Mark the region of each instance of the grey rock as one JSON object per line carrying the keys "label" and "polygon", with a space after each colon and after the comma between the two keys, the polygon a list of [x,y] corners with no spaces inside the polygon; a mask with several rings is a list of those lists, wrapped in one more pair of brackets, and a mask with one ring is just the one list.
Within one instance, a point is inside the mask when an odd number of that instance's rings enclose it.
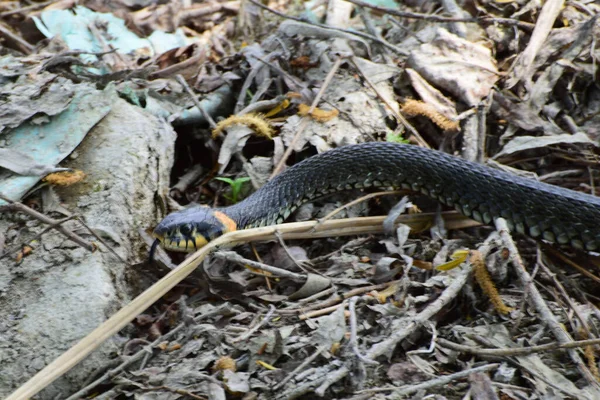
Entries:
{"label": "grey rock", "polygon": [[[2,323],[0,334],[0,398],[5,397],[104,321],[132,297],[132,293],[125,277],[135,273],[129,266],[146,258],[148,249],[139,236],[138,230],[152,227],[162,217],[154,202],[155,197],[168,191],[169,171],[173,161],[173,143],[176,135],[168,124],[115,96],[111,112],[91,130],[77,150],[78,156],[63,163],[65,167],[81,169],[88,175],[82,183],[56,190],[68,211],[83,217],[90,229],[98,228],[100,235],[127,264],[122,263],[102,245],[93,254],[79,247],[54,230],[44,234],[32,254],[17,264],[7,256],[0,261],[0,312]],[[65,398],[77,390],[95,371],[107,365],[117,348],[114,342],[108,341],[81,363],[38,395],[39,399]],[[15,229],[15,216],[4,212],[0,217],[0,231],[7,239],[14,236],[6,231]],[[7,247],[41,232],[45,227],[39,224],[17,236]],[[75,221],[69,221],[67,226],[91,242],[98,241]]]}

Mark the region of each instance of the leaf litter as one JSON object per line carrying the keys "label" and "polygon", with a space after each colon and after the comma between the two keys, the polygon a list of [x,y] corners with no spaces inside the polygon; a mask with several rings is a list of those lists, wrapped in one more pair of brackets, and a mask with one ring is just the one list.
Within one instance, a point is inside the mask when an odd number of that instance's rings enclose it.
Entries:
{"label": "leaf litter", "polygon": [[[317,1],[294,6],[279,2],[262,3],[227,1],[197,4],[161,4],[118,2],[109,10],[102,2],[86,2],[75,9],[19,11],[15,2],[0,6],[13,12],[12,35],[25,35],[13,21],[32,21],[49,39],[37,53],[27,55],[3,54],[0,58],[1,93],[0,140],[13,129],[66,111],[80,87],[111,85],[122,97],[174,123],[180,136],[173,182],[200,163],[205,174],[184,186],[183,201],[224,205],[227,185],[213,177],[251,177],[256,188],[263,184],[274,170],[333,147],[373,140],[406,140],[457,154],[481,147],[487,156],[512,167],[558,177],[552,183],[593,193],[598,182],[598,152],[600,113],[598,77],[599,6],[593,2],[549,2],[494,2],[461,7],[444,2],[446,12],[437,15],[436,6],[354,1],[356,13],[328,24],[326,7]],[[517,237],[521,257],[505,239],[486,228],[453,231],[438,223],[428,231],[413,232],[404,224],[385,238],[334,238],[236,248],[242,259],[257,262],[249,266],[225,252],[206,261],[201,271],[137,321],[116,361],[123,364],[82,390],[99,398],[209,399],[384,398],[431,395],[440,398],[480,397],[491,390],[491,398],[600,398],[596,342],[578,351],[560,346],[596,337],[599,326],[596,281],[569,268],[563,258],[546,254],[534,243]],[[442,273],[431,266],[445,264],[458,247],[482,253],[498,297],[513,310],[500,314],[476,283],[469,263]],[[211,121],[217,122],[267,100],[268,124],[277,137],[258,136],[252,124],[236,123],[213,138]],[[319,218],[346,203],[349,196],[336,195],[302,208],[303,218]],[[382,196],[334,216],[375,214],[389,211],[395,201]],[[66,37],[56,17],[89,18],[82,37]],[[10,156],[0,165],[21,175],[25,169],[10,166]],[[475,136],[460,135],[470,123],[478,127]],[[29,168],[50,171],[57,166],[40,163]],[[485,355],[488,349],[504,349],[506,353],[493,357]],[[402,116],[402,106],[408,102],[416,109]],[[533,349],[542,344],[554,344],[552,351]],[[66,50],[96,54],[65,56]],[[512,351],[533,348],[527,356]],[[439,121],[455,123],[447,130]],[[62,53],[60,62],[47,63]],[[562,336],[551,327],[561,326]]]}

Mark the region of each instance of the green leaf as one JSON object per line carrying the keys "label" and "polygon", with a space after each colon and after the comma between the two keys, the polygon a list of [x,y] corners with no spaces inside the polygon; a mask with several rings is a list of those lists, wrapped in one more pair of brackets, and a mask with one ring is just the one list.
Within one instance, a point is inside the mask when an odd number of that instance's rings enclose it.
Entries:
{"label": "green leaf", "polygon": [[225,177],[217,177],[213,179],[215,179],[229,184],[229,185],[233,185],[234,181],[232,179]]}
{"label": "green leaf", "polygon": [[409,140],[405,139],[401,134],[389,133],[386,136],[386,140],[387,142],[398,143],[408,144],[410,143]]}
{"label": "green leaf", "polygon": [[226,183],[230,185],[231,192],[231,196],[224,195],[224,197],[229,200],[234,204],[238,202],[241,190],[244,183],[250,181],[250,177],[240,177],[233,180],[229,178],[223,177],[217,177],[213,179],[215,179]]}

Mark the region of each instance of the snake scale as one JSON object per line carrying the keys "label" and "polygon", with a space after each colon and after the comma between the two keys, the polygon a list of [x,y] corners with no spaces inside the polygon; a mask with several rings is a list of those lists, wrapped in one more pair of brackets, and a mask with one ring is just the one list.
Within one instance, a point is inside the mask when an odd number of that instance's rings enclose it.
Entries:
{"label": "snake scale", "polygon": [[192,251],[228,231],[269,225],[282,222],[303,203],[335,192],[373,187],[388,188],[402,188],[425,194],[477,221],[488,224],[498,217],[506,218],[510,229],[535,238],[591,251],[600,251],[600,197],[590,195],[510,174],[440,152],[404,144],[372,142],[345,146],[309,158],[289,168],[244,200],[232,206],[214,209],[196,206],[170,214],[155,228],[154,235],[167,250]]}

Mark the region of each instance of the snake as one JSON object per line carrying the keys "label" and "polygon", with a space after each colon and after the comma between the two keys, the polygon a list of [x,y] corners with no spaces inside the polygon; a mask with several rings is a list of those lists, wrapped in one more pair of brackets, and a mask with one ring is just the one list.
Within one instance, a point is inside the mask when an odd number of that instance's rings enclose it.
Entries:
{"label": "snake", "polygon": [[339,147],[310,157],[288,168],[245,199],[231,206],[214,208],[202,206],[194,206],[169,214],[156,226],[153,235],[165,250],[185,252],[195,251],[221,235],[232,231],[281,223],[303,204],[337,192],[357,189],[378,188],[406,189],[423,194],[457,210],[465,216],[484,224],[493,224],[495,219],[501,217],[505,219],[510,230],[544,241],[587,251],[600,251],[600,197],[545,183],[473,162],[442,152],[413,145],[387,142],[369,142]]}

